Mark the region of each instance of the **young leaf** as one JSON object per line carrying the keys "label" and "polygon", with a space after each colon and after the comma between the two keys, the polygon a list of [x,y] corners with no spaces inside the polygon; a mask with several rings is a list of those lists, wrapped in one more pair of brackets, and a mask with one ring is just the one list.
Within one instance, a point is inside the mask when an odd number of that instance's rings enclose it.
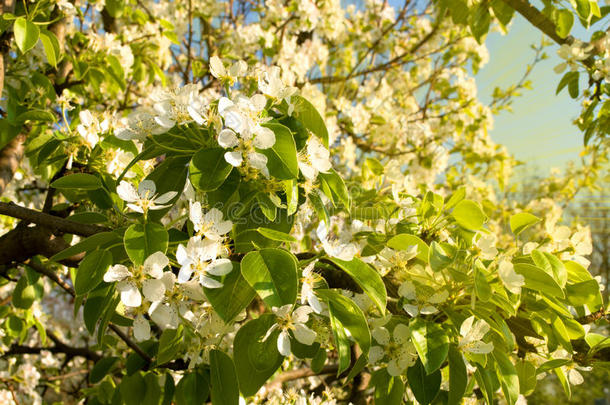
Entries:
{"label": "young leaf", "polygon": [[239,267],[239,263],[233,262],[233,270],[226,275],[220,280],[223,284],[223,288],[214,288],[212,289],[204,288],[205,296],[212,305],[214,309],[218,314],[226,323],[230,323],[237,315],[247,307],[255,296],[256,292],[251,287],[242,275]]}
{"label": "young leaf", "polygon": [[280,366],[284,358],[277,350],[277,341],[278,331],[274,332],[263,341],[264,337],[275,322],[275,317],[270,314],[264,314],[258,318],[247,322],[237,331],[233,344],[233,352],[235,363],[236,371],[239,383],[239,388],[244,396],[250,396],[255,394],[259,389],[275,372]]}
{"label": "young leaf", "polygon": [[374,396],[375,404],[392,405],[399,405],[403,403],[402,399],[404,394],[405,386],[401,378],[399,377],[393,377],[389,375],[385,369],[380,369],[373,373],[371,378],[370,385],[374,387]]}
{"label": "young leaf", "polygon": [[224,159],[225,150],[221,148],[213,148],[205,149],[199,150],[193,157],[189,166],[190,180],[194,187],[202,191],[210,191],[215,190],[222,185],[232,170],[232,166]]}
{"label": "young leaf", "polygon": [[211,391],[211,399],[213,405],[237,405],[239,402],[239,392],[237,384],[237,376],[233,360],[226,354],[219,350],[212,350],[210,353],[210,369]]}
{"label": "young leaf", "polygon": [[246,281],[247,281],[269,307],[279,307],[286,304],[294,304],[296,301],[298,284],[297,265],[297,260],[292,254],[284,250],[278,249],[262,249],[258,251],[252,251],[245,255],[241,262],[241,272]]}
{"label": "young leaf", "polygon": [[419,358],[416,363],[407,370],[407,379],[413,393],[419,404],[424,405],[431,404],[439,392],[441,383],[441,373],[439,369],[432,373],[428,373]]}
{"label": "young leaf", "polygon": [[515,236],[519,235],[522,232],[529,227],[539,222],[540,220],[539,218],[529,213],[525,212],[521,212],[511,216],[510,219],[510,224],[511,230]]}
{"label": "young leaf", "polygon": [[444,330],[439,324],[429,321],[423,319],[419,317],[412,320],[409,326],[410,327],[412,340],[415,347],[427,374],[430,374],[439,369],[447,357],[449,349],[449,339]]}
{"label": "young leaf", "polygon": [[151,223],[133,224],[125,231],[124,238],[124,243],[125,249],[129,257],[136,266],[142,265],[146,258],[158,251],[165,253],[167,249],[168,245],[169,236],[165,228],[161,224]]}
{"label": "young leaf", "polygon": [[77,295],[82,295],[94,289],[102,281],[103,277],[107,270],[112,264],[112,254],[105,250],[95,250],[87,255],[81,262],[76,273],[76,278],[74,281],[74,290]]}
{"label": "young leaf", "polygon": [[26,53],[35,46],[38,41],[39,37],[40,31],[37,25],[23,17],[18,17],[15,21],[13,26],[15,41],[18,47],[22,53]]}
{"label": "young leaf", "polygon": [[299,172],[296,147],[294,139],[289,129],[283,125],[276,123],[269,123],[264,125],[273,131],[276,139],[275,144],[270,148],[259,151],[268,158],[267,166],[270,175],[281,180],[288,180],[298,177]]}
{"label": "young leaf", "polygon": [[335,318],[341,326],[349,331],[354,340],[358,343],[363,354],[367,354],[371,344],[371,336],[366,319],[361,309],[350,299],[346,297],[336,290],[328,289],[318,289],[316,294],[320,297],[327,300],[331,317]]}
{"label": "young leaf", "polygon": [[59,43],[56,36],[51,32],[47,30],[42,30],[40,33],[40,39],[43,45],[47,59],[50,65],[56,68],[60,57],[60,48]]}
{"label": "young leaf", "polygon": [[335,264],[352,277],[352,278],[372,300],[382,314],[385,314],[387,301],[387,293],[382,279],[379,273],[370,266],[359,259],[355,258],[348,262],[335,258],[328,258]]}
{"label": "young leaf", "polygon": [[488,219],[477,202],[469,200],[462,200],[456,205],[451,214],[452,216],[460,226],[469,230],[477,230],[481,228],[486,221]]}
{"label": "young leaf", "polygon": [[557,283],[554,278],[538,267],[527,263],[515,263],[514,268],[515,272],[524,276],[525,280],[525,286],[529,289],[544,293],[554,297],[564,298],[564,291]]}
{"label": "young leaf", "polygon": [[206,374],[197,370],[193,370],[185,375],[179,382],[176,387],[175,396],[176,405],[202,405],[206,403],[209,395],[210,385]]}
{"label": "young leaf", "polygon": [[293,116],[301,122],[305,128],[306,128],[319,138],[320,138],[324,146],[328,148],[329,146],[329,134],[323,119],[320,114],[312,104],[305,98],[297,95],[292,97],[292,101],[295,106]]}
{"label": "young leaf", "polygon": [[448,405],[456,405],[461,403],[467,387],[468,379],[467,369],[462,354],[457,349],[455,345],[451,345],[448,353],[449,369],[449,384]]}
{"label": "young leaf", "polygon": [[416,245],[418,249],[417,258],[427,263],[429,258],[429,248],[427,244],[421,239],[415,235],[407,234],[400,234],[391,238],[387,243],[388,247],[399,250],[406,250],[412,246]]}
{"label": "young leaf", "polygon": [[60,178],[51,183],[50,186],[57,189],[70,189],[93,190],[103,187],[99,178],[93,175],[85,173],[74,173]]}

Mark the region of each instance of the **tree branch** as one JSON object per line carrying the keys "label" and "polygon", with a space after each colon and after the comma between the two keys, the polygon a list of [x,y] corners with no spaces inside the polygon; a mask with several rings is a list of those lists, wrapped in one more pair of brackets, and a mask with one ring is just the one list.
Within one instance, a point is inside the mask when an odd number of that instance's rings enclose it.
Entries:
{"label": "tree branch", "polygon": [[54,233],[67,233],[82,236],[90,236],[94,234],[111,230],[100,226],[80,223],[52,215],[36,211],[23,207],[17,205],[11,202],[9,203],[0,202],[0,215],[4,215],[17,218],[49,228]]}

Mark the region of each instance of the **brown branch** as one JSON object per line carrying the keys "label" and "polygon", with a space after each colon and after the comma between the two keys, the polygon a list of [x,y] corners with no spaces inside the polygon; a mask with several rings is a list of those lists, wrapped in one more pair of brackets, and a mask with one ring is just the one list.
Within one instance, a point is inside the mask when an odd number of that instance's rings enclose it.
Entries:
{"label": "brown branch", "polygon": [[24,220],[30,223],[34,223],[48,228],[54,233],[67,233],[82,236],[90,236],[94,234],[110,230],[110,229],[96,225],[84,224],[34,210],[19,206],[11,202],[9,203],[0,202],[0,215],[4,215]]}
{"label": "brown branch", "polygon": [[556,25],[544,15],[535,7],[531,5],[529,1],[525,0],[501,0],[516,11],[529,21],[533,25],[560,45],[573,42],[573,37],[569,36],[565,38],[561,38],[556,32]]}
{"label": "brown branch", "polygon": [[284,372],[280,374],[272,381],[266,385],[266,389],[273,388],[280,388],[283,383],[286,382],[309,377],[337,373],[338,369],[338,365],[325,365],[320,372],[316,373],[311,368],[306,368],[291,370]]}

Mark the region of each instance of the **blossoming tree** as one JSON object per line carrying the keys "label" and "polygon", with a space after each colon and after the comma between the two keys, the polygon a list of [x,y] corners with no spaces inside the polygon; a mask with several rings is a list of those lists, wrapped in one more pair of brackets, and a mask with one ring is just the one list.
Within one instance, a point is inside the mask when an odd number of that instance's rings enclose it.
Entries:
{"label": "blossoming tree", "polygon": [[[572,385],[582,383],[588,369],[609,367],[610,343],[602,328],[607,316],[598,281],[588,271],[591,244],[589,228],[562,222],[562,208],[583,188],[600,189],[606,171],[610,109],[610,34],[603,31],[609,9],[592,0],[544,1],[543,11],[524,0],[366,2],[345,7],[338,1],[262,1],[40,0],[19,2],[4,0],[1,22],[0,217],[0,299],[0,397],[2,403],[72,403],[84,398],[92,404],[378,403],[523,402],[545,375],[555,374],[569,397]],[[490,106],[479,102],[473,76],[488,59],[483,40],[490,28],[508,31],[514,14],[519,14],[559,45],[558,89],[582,101],[583,109],[576,122],[584,137],[583,165],[541,182],[539,192],[523,205],[508,202],[512,171],[517,161],[486,134],[497,114],[528,85],[529,66],[518,84],[495,92]],[[573,39],[570,33],[575,20],[591,31],[590,38]],[[544,43],[535,49],[534,63],[544,58]]]}

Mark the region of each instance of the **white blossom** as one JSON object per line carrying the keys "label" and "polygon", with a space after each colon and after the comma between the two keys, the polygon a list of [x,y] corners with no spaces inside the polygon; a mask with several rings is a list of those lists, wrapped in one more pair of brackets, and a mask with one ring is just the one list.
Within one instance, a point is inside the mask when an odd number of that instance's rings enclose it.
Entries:
{"label": "white blossom", "polygon": [[209,239],[217,241],[225,238],[227,233],[231,231],[233,224],[230,220],[223,220],[223,214],[218,208],[212,208],[204,214],[200,202],[191,202],[189,209],[189,219],[193,224],[195,232],[199,235],[202,235]]}
{"label": "white blossom", "polygon": [[277,341],[277,348],[280,354],[284,356],[289,356],[291,352],[290,336],[289,331],[292,331],[296,340],[305,345],[312,345],[316,337],[316,333],[305,325],[309,318],[309,314],[314,310],[308,306],[300,306],[293,311],[291,303],[280,307],[273,307],[272,310],[277,319],[276,323],[268,330],[263,340],[264,341],[269,338],[274,331],[280,330]]}
{"label": "white blossom", "polygon": [[493,343],[482,342],[484,335],[491,329],[488,323],[481,319],[475,321],[474,315],[466,319],[462,324],[460,328],[460,335],[462,336],[459,341],[458,347],[463,351],[478,354],[487,354],[493,351],[494,347]]}
{"label": "white blossom", "polygon": [[219,288],[223,286],[222,283],[210,277],[210,275],[217,276],[222,276],[228,274],[233,268],[230,260],[225,258],[218,258],[222,250],[222,246],[219,242],[208,239],[201,239],[196,236],[189,239],[186,248],[181,244],[177,247],[176,258],[181,267],[178,276],[178,283],[185,283],[190,280],[194,272],[200,284],[207,288]]}
{"label": "white blossom", "polygon": [[169,207],[167,205],[163,205],[169,203],[177,194],[177,192],[173,191],[165,193],[159,196],[156,195],[156,184],[151,180],[144,180],[140,182],[137,191],[131,183],[123,180],[117,187],[117,193],[121,199],[127,202],[127,206],[136,212],[145,213],[149,210],[158,210]]}
{"label": "white blossom", "polygon": [[380,364],[385,357],[387,363],[387,372],[393,376],[398,376],[404,373],[405,370],[415,364],[417,360],[417,356],[415,348],[413,344],[409,339],[410,335],[409,329],[406,325],[398,323],[394,328],[392,335],[385,326],[380,326],[373,329],[371,333],[373,338],[379,345],[373,345],[369,351],[369,360],[371,364]]}

